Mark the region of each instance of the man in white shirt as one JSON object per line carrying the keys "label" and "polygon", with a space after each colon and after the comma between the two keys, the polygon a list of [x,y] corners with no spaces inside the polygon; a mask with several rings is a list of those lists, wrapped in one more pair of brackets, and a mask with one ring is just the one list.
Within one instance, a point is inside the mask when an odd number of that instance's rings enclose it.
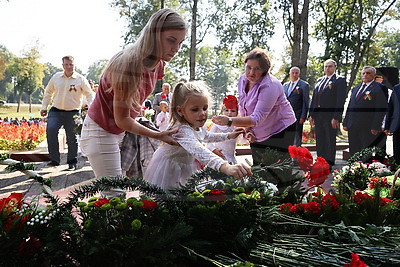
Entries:
{"label": "man in white shirt", "polygon": [[[75,125],[74,116],[79,114],[80,109],[82,105],[82,99],[85,95],[88,105],[93,102],[94,94],[86,78],[80,74],[74,71],[74,58],[71,56],[66,56],[62,58],[64,71],[53,75],[45,89],[40,114],[44,116],[48,115],[46,132],[50,161],[47,166],[56,166],[60,165],[60,158],[58,138],[59,129],[63,126],[65,130],[67,139],[68,151],[67,162],[69,166],[68,170],[76,170],[78,145],[74,129]],[[52,101],[52,108],[47,113],[47,108]]]}

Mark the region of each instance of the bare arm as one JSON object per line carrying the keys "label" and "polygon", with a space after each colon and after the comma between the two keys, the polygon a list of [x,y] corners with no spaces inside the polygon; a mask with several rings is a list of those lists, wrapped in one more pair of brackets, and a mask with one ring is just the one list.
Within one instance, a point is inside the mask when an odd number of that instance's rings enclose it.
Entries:
{"label": "bare arm", "polygon": [[161,132],[154,131],[142,125],[135,120],[130,116],[130,109],[128,104],[123,98],[122,93],[114,90],[113,108],[114,114],[114,118],[117,126],[122,129],[129,132],[140,135],[146,136],[152,138],[158,139],[172,145],[178,145],[178,143],[173,139],[172,134],[176,133],[177,130],[173,130],[169,131]]}
{"label": "bare arm", "polygon": [[[255,125],[249,116],[245,116],[247,117],[232,117],[232,126],[243,127],[250,127],[255,126]],[[230,118],[224,115],[213,116],[212,121],[216,124],[221,125],[223,126],[228,124],[229,119]]]}

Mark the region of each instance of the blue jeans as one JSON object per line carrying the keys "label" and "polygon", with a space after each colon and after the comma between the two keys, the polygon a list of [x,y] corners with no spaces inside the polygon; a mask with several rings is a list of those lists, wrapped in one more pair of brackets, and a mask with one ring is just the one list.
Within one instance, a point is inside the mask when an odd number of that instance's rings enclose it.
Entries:
{"label": "blue jeans", "polygon": [[78,144],[76,136],[74,130],[75,125],[74,118],[75,115],[79,115],[79,110],[66,111],[62,110],[52,107],[49,112],[48,117],[46,132],[47,138],[48,148],[50,160],[55,162],[60,163],[60,157],[58,137],[59,129],[63,126],[65,130],[67,139],[68,150],[67,163],[70,164],[77,164],[77,158]]}

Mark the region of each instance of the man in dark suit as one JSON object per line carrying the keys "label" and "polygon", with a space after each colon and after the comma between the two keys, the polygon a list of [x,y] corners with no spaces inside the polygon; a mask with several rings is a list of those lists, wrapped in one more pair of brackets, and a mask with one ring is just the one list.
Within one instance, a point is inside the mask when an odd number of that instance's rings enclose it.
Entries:
{"label": "man in dark suit", "polygon": [[310,107],[310,115],[309,119],[311,126],[315,126],[317,155],[324,158],[331,166],[335,164],[336,148],[336,132],[340,127],[347,91],[347,85],[345,79],[335,73],[337,66],[335,60],[329,59],[324,62],[324,71],[325,75],[317,80],[314,90]]}
{"label": "man in dark suit", "polygon": [[393,87],[393,92],[392,92],[388,106],[388,109],[385,122],[385,133],[390,136],[393,135],[393,151],[395,160],[397,164],[400,164],[400,84],[398,84]]}
{"label": "man in dark suit", "polygon": [[295,134],[294,145],[301,146],[302,140],[303,124],[306,120],[309,107],[309,93],[310,87],[308,83],[300,78],[300,69],[295,66],[290,69],[289,75],[291,80],[283,85],[286,96],[292,107],[296,117],[296,127]]}
{"label": "man in dark suit", "polygon": [[170,92],[171,87],[170,84],[166,83],[165,82],[162,86],[162,92],[155,94],[155,96],[153,102],[153,108],[155,111],[155,119],[160,111],[160,103],[161,101],[165,101],[169,103],[172,99],[172,95]]}
{"label": "man in dark suit", "polygon": [[353,88],[343,124],[343,130],[348,131],[349,147],[351,156],[365,148],[376,146],[378,142],[377,141],[382,128],[382,123],[387,110],[387,95],[382,84],[375,81],[376,70],[374,67],[366,66],[362,70],[362,84],[359,85]]}

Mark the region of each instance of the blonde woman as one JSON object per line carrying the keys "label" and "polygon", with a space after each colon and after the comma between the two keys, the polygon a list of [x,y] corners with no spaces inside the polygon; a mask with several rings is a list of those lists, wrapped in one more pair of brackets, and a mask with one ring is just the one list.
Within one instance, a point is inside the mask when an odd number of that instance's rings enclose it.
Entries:
{"label": "blonde woman", "polygon": [[177,12],[170,9],[163,9],[154,13],[142,31],[137,41],[132,45],[117,53],[109,62],[102,75],[96,97],[89,110],[83,126],[81,141],[82,149],[87,156],[97,178],[105,176],[109,177],[122,175],[119,145],[123,138],[125,131],[157,139],[173,145],[177,145],[171,135],[177,131],[158,132],[143,126],[134,119],[140,113],[141,105],[153,90],[156,82],[164,76],[164,69],[165,63],[171,60],[179,50],[187,31],[187,24]]}

